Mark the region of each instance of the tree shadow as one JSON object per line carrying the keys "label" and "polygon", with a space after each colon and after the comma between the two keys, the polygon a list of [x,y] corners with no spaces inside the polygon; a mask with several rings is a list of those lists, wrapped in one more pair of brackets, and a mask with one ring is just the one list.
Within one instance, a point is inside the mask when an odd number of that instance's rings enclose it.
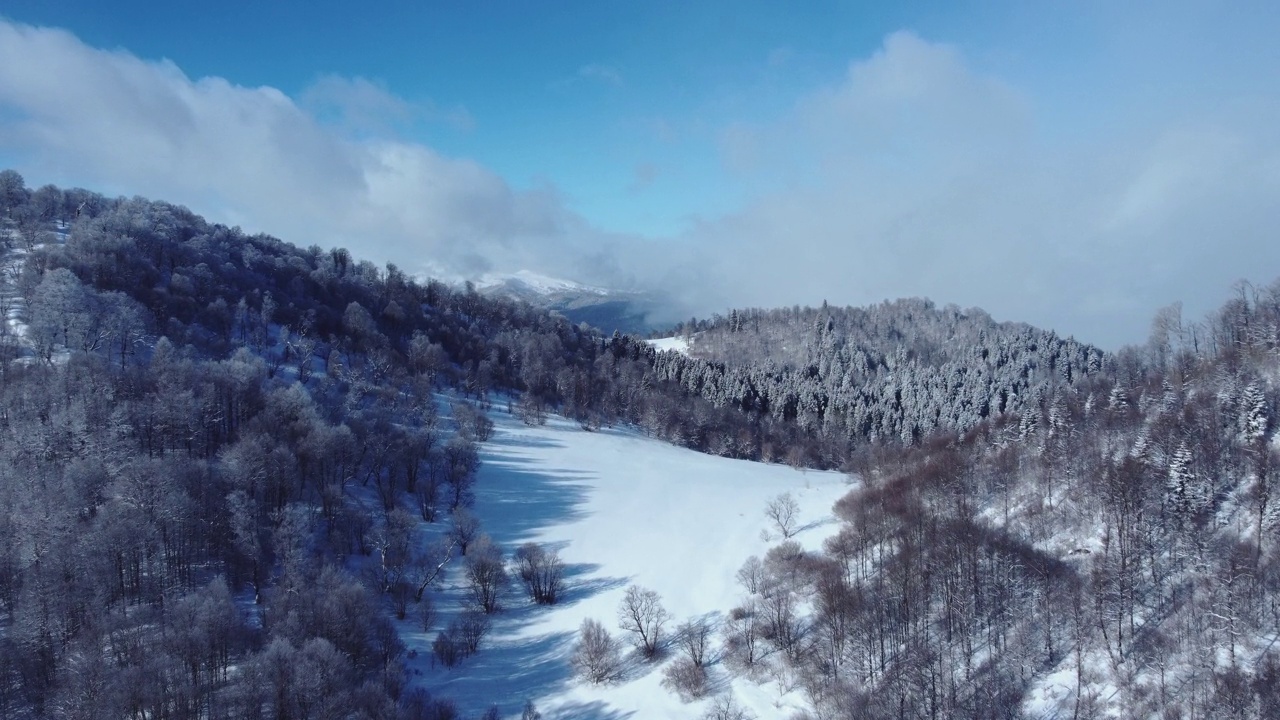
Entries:
{"label": "tree shadow", "polygon": [[527,448],[539,448],[556,447],[562,444],[548,438],[541,438],[524,435],[518,436],[509,434],[498,442],[506,447]]}
{"label": "tree shadow", "polygon": [[556,604],[557,607],[565,607],[574,605],[597,594],[625,586],[629,582],[629,578],[607,577],[578,579],[600,568],[598,564],[579,563],[566,566],[565,579],[565,586]]}
{"label": "tree shadow", "polygon": [[443,673],[435,672],[432,684],[441,695],[453,697],[462,705],[477,711],[496,703],[507,715],[519,713],[525,701],[563,692],[574,677],[569,663],[573,642],[573,632],[555,632],[527,638],[483,643],[478,653],[466,659],[457,667]]}
{"label": "tree shadow", "polygon": [[[672,649],[668,643],[662,643],[652,656],[648,656],[639,648],[633,648],[623,654],[622,661],[613,682],[620,685],[630,683],[647,676],[657,671],[669,660],[673,657]],[[624,643],[628,642],[629,637],[621,637],[620,640]]]}
{"label": "tree shadow", "polygon": [[712,697],[728,693],[732,691],[732,683],[737,674],[722,666],[709,664],[705,667],[707,682],[707,688],[704,697]]}
{"label": "tree shadow", "polygon": [[[547,614],[625,585],[629,578],[595,576],[602,566],[592,563],[569,563],[564,566],[565,586],[554,606],[534,605],[518,579],[513,577],[504,597],[502,611],[491,616],[491,628],[478,652],[451,669],[434,663],[430,644],[441,627],[446,627],[467,600],[461,572],[454,568],[434,597],[440,610],[432,632],[408,631],[401,634],[418,655],[408,661],[416,683],[429,688],[432,694],[453,699],[468,718],[496,704],[503,717],[519,716],[526,700],[542,706],[543,699],[562,698],[576,681],[571,659],[578,632],[560,626],[550,630],[544,623]],[[584,518],[594,478],[590,473],[555,467],[542,460],[544,449],[564,445],[553,437],[529,436],[515,419],[490,415],[497,421],[493,438],[481,445],[481,466],[475,486],[475,512],[482,520],[482,530],[509,553],[525,542],[543,540],[547,532]],[[614,720],[633,715],[615,710],[602,701],[543,708],[544,717]],[[569,541],[542,542],[546,549],[563,552]]]}
{"label": "tree shadow", "polygon": [[510,548],[535,538],[540,530],[570,523],[586,516],[581,508],[586,502],[593,476],[579,471],[542,469],[529,455],[530,449],[563,446],[553,439],[532,437],[513,431],[512,425],[504,422],[498,425],[493,438],[482,446],[480,455],[481,465],[475,487],[476,511],[485,521],[485,530],[495,542]]}
{"label": "tree shadow", "polygon": [[837,523],[837,519],[831,515],[805,524],[797,528],[792,534],[793,538],[802,533]]}
{"label": "tree shadow", "polygon": [[573,703],[560,706],[555,708],[553,717],[565,720],[622,720],[634,716],[635,712],[624,712],[609,708],[606,704],[600,701],[593,701],[586,703]]}

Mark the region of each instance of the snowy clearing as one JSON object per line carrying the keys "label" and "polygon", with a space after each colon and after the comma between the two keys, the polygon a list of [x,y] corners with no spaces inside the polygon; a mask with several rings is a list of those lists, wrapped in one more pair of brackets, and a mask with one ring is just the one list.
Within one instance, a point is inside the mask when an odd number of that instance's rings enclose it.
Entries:
{"label": "snowy clearing", "polygon": [[[506,716],[518,715],[526,699],[533,700],[546,718],[697,718],[710,701],[685,704],[661,686],[663,664],[634,663],[625,681],[595,687],[573,676],[569,660],[582,619],[595,618],[618,637],[616,607],[631,582],[657,591],[672,617],[668,630],[685,620],[706,615],[719,618],[742,599],[734,574],[746,558],[782,541],[763,515],[767,501],[787,491],[800,503],[802,530],[795,539],[813,549],[836,528],[830,507],[850,489],[846,476],[714,457],[686,450],[624,430],[583,431],[574,423],[555,418],[543,427],[526,427],[509,415],[495,413],[496,434],[483,448],[475,508],[487,532],[509,552],[520,544],[533,540],[558,550],[565,564],[567,585],[562,602],[552,607],[534,607],[514,582],[480,652],[452,670],[433,667],[430,645],[438,628],[446,624],[463,597],[459,562],[455,559],[447,587],[433,594],[442,617],[427,634],[406,620],[401,629],[407,645],[417,655],[410,660],[411,671],[434,693],[455,699],[465,713],[479,713],[495,702]],[[762,718],[787,715],[803,703],[798,692],[782,694],[774,682],[758,685],[739,679],[731,686],[741,703]],[[727,687],[727,673],[717,667],[712,673]]]}
{"label": "snowy clearing", "polygon": [[674,351],[683,355],[689,356],[690,342],[688,338],[681,336],[674,336],[665,338],[649,339],[646,342],[659,351]]}

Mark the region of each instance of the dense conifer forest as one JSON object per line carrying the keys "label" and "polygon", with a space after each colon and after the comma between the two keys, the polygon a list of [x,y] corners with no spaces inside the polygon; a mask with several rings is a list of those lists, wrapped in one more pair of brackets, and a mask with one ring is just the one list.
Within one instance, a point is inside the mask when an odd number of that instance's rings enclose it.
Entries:
{"label": "dense conifer forest", "polygon": [[[439,632],[436,654],[446,665],[481,650],[496,583],[505,582],[502,559],[469,512],[488,413],[507,409],[531,425],[559,413],[589,430],[621,424],[704,453],[852,472],[860,482],[834,509],[839,522],[819,554],[787,541],[743,566],[743,600],[716,641],[724,667],[802,688],[816,718],[1017,717],[1051,684],[1070,686],[1073,717],[1280,717],[1280,664],[1271,645],[1280,634],[1276,427],[1280,286],[1248,287],[1203,322],[1186,323],[1172,307],[1157,316],[1149,342],[1112,354],[1050,332],[916,299],[854,308],[742,309],[677,328],[693,340],[692,356],[657,351],[638,337],[601,333],[530,305],[376,266],[341,249],[304,248],[206,221],[179,205],[47,186],[31,191],[13,170],[0,173],[4,324],[0,340],[0,716],[91,718],[457,718],[451,701],[408,682],[392,617],[432,619],[427,588],[458,566],[475,587],[475,609]],[[531,593],[555,603],[555,554],[533,546],[515,558]],[[406,541],[416,523],[448,524],[441,544],[423,549]],[[690,658],[672,684],[695,688],[704,663]]]}

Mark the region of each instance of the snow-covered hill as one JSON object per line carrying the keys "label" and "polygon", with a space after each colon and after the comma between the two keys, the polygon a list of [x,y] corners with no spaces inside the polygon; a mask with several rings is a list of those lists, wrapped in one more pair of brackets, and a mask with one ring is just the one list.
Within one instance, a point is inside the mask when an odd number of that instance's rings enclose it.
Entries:
{"label": "snow-covered hill", "polygon": [[[595,687],[573,676],[569,659],[581,620],[592,617],[617,634],[617,608],[627,586],[633,583],[658,591],[675,624],[707,614],[717,618],[742,600],[734,574],[749,555],[760,555],[780,537],[766,538],[765,503],[782,492],[790,492],[800,504],[802,529],[796,540],[812,548],[834,529],[831,505],[849,490],[846,476],[714,457],[689,451],[625,430],[582,431],[576,424],[554,419],[543,427],[527,427],[504,413],[494,413],[497,426],[493,439],[484,445],[475,509],[487,532],[507,550],[532,540],[558,550],[567,568],[567,591],[562,602],[550,607],[536,607],[513,585],[481,651],[452,670],[433,667],[430,645],[436,631],[424,633],[407,623],[402,628],[407,645],[416,652],[410,669],[433,693],[456,699],[464,712],[474,716],[496,702],[505,717],[519,714],[525,700],[532,700],[547,718],[699,718],[710,700],[686,705],[660,685],[662,664],[635,663],[626,681]],[[804,704],[798,692],[782,693],[776,683],[728,682],[727,673],[717,669],[712,674],[760,718],[785,716]],[[447,588],[435,594],[444,625],[462,600],[461,572],[454,568]]]}
{"label": "snow-covered hill", "polygon": [[554,278],[527,270],[522,270],[514,273],[487,273],[475,282],[476,288],[481,291],[501,289],[512,294],[518,294],[532,298],[553,296],[562,294],[580,296],[604,296],[612,293],[608,289],[586,285],[568,280]]}

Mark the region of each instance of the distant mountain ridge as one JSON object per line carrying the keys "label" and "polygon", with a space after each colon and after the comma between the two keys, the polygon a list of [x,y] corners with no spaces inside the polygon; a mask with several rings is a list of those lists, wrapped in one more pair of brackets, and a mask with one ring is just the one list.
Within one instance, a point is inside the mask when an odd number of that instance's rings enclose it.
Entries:
{"label": "distant mountain ridge", "polygon": [[637,291],[621,291],[550,277],[526,270],[513,273],[489,273],[473,283],[476,289],[486,296],[515,299],[558,313],[576,324],[584,322],[608,334],[614,331],[630,334],[646,334],[657,328],[649,318],[656,304],[656,299],[648,293]]}

